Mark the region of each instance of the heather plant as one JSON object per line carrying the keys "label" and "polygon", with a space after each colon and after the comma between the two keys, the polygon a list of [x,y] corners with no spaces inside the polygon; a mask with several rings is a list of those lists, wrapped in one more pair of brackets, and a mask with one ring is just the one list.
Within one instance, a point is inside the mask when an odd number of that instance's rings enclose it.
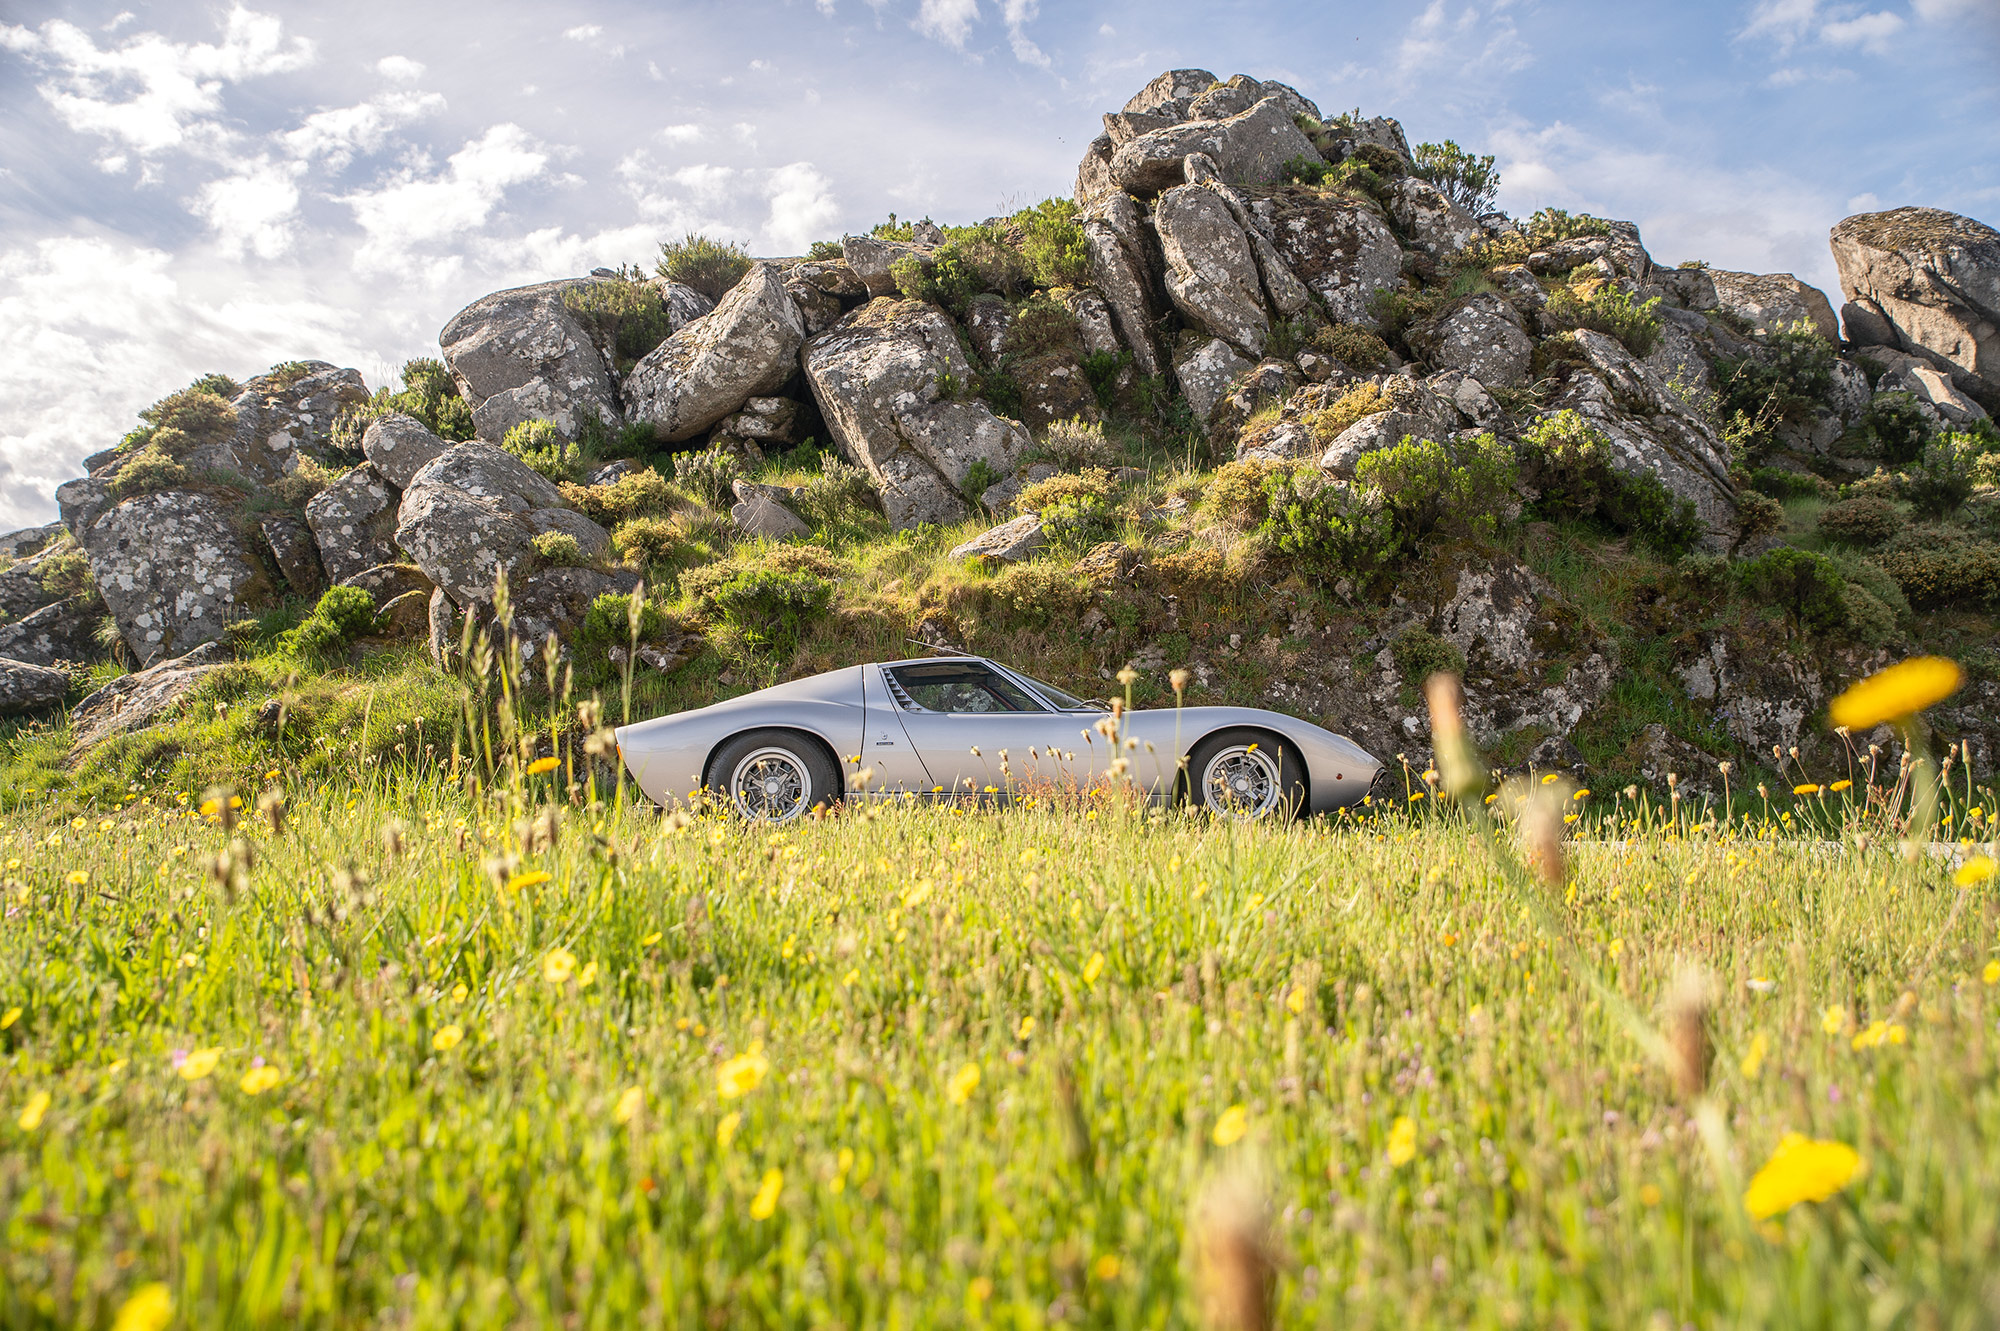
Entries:
{"label": "heather plant", "polygon": [[687,493],[712,509],[726,509],[732,501],[733,485],[739,474],[735,459],[726,451],[713,447],[703,450],[674,454],[673,462],[675,481]]}
{"label": "heather plant", "polygon": [[1494,167],[1495,158],[1491,155],[1479,156],[1463,150],[1454,141],[1446,140],[1443,144],[1419,143],[1413,150],[1412,173],[1434,185],[1448,200],[1476,216],[1492,210],[1501,180],[1500,174]]}
{"label": "heather plant", "polygon": [[401,387],[393,391],[385,387],[378,390],[368,402],[342,411],[331,426],[331,443],[338,453],[357,460],[360,455],[362,438],[370,421],[392,412],[411,416],[443,440],[456,442],[473,439],[475,431],[470,405],[460,394],[455,379],[443,362],[432,358],[416,358],[404,363],[400,372]]}
{"label": "heather plant", "polygon": [[716,240],[701,234],[689,233],[682,240],[661,242],[656,269],[660,277],[689,286],[712,301],[719,301],[749,271],[751,260],[747,252],[737,243]]}

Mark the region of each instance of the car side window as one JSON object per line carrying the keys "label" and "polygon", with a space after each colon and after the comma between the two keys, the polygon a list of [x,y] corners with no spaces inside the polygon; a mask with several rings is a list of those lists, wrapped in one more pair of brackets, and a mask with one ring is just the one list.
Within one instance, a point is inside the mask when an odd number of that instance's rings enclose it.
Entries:
{"label": "car side window", "polygon": [[994,670],[982,665],[951,662],[898,667],[888,671],[902,698],[919,709],[932,712],[981,714],[1027,712],[1042,712],[1047,710],[1024,690]]}

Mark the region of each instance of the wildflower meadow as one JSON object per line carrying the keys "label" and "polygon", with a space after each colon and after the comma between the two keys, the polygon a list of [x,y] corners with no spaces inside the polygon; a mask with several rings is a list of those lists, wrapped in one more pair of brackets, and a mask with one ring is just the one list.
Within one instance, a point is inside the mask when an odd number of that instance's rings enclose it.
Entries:
{"label": "wildflower meadow", "polygon": [[1920,767],[1801,799],[1789,825],[1748,799],[1731,810],[1532,781],[1485,795],[1445,695],[1434,701],[1439,770],[1416,774],[1431,798],[1394,797],[1336,819],[1247,827],[1095,793],[991,805],[862,804],[784,829],[653,809],[576,751],[477,768],[439,761],[359,768],[345,784],[269,776],[243,791],[134,791],[117,810],[16,815],[6,831],[0,995],[0,1323],[10,1327],[431,1326],[1984,1326],[2000,1315],[2000,923],[1989,847],[1905,844],[1918,814],[1981,828],[1993,794]]}

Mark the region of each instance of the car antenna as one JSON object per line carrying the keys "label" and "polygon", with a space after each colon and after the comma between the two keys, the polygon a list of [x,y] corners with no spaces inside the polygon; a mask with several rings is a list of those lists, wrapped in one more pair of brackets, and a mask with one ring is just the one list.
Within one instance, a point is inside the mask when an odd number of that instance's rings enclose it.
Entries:
{"label": "car antenna", "polygon": [[913,637],[906,637],[906,643],[925,647],[935,653],[956,656],[969,657],[976,657],[975,653],[946,644],[934,643]]}

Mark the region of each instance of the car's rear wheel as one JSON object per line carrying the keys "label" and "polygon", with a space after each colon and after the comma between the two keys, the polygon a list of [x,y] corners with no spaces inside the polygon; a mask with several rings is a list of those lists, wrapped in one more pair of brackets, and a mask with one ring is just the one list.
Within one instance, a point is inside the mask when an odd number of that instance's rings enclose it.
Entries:
{"label": "car's rear wheel", "polygon": [[842,792],[839,770],[817,744],[793,732],[769,730],[738,735],[719,748],[710,764],[704,784],[711,795],[726,808],[747,820],[780,823],[798,819],[813,808],[837,804]]}
{"label": "car's rear wheel", "polygon": [[1187,777],[1187,792],[1190,802],[1215,814],[1242,821],[1294,818],[1305,808],[1307,793],[1305,764],[1280,737],[1267,732],[1243,729],[1223,731],[1203,738],[1191,751]]}

